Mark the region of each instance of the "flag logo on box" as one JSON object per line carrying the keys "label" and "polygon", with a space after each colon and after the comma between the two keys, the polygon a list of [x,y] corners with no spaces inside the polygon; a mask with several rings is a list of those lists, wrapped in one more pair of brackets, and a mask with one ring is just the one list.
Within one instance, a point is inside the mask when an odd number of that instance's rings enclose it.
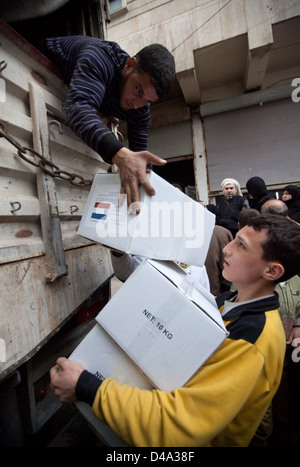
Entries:
{"label": "flag logo on box", "polygon": [[101,202],[97,202],[97,200],[94,205],[94,209],[91,215],[91,219],[97,220],[101,220],[103,221],[107,219],[108,212],[110,208],[110,203]]}

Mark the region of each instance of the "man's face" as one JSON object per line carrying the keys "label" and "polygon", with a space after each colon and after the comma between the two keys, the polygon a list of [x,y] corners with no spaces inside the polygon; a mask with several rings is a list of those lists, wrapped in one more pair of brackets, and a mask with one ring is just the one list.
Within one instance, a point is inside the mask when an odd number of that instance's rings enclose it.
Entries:
{"label": "man's face", "polygon": [[223,189],[223,193],[225,197],[227,200],[231,200],[235,195],[236,197],[237,190],[233,184],[229,183],[230,184],[225,185]]}
{"label": "man's face", "polygon": [[120,83],[120,107],[125,110],[141,108],[151,102],[156,102],[158,99],[154,85],[150,82],[150,76],[146,73],[140,73],[135,71],[136,59],[133,57],[128,59],[124,67]]}
{"label": "man's face", "polygon": [[250,285],[255,283],[261,276],[267,265],[267,260],[262,259],[263,253],[262,245],[265,240],[267,235],[265,230],[259,231],[255,231],[253,227],[249,226],[244,226],[236,235],[235,239],[228,244],[223,250],[225,256],[223,274],[224,278],[231,282],[241,285]]}

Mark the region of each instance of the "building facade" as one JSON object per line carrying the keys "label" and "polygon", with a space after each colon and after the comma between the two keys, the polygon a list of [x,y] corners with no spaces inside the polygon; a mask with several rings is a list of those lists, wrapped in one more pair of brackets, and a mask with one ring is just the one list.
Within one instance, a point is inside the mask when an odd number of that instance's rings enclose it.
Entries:
{"label": "building facade", "polygon": [[220,193],[220,183],[226,176],[238,179],[244,192],[247,180],[253,176],[262,176],[270,190],[278,190],[289,183],[300,184],[299,162],[300,140],[300,0],[294,0],[177,0],[114,0],[110,2],[110,11],[105,38],[118,42],[131,56],[144,46],[155,42],[162,43],[173,53],[176,65],[176,83],[168,98],[157,104],[152,105],[152,125],[149,137],[149,151],[169,160],[161,175],[170,180],[180,183],[198,199],[207,201]]}

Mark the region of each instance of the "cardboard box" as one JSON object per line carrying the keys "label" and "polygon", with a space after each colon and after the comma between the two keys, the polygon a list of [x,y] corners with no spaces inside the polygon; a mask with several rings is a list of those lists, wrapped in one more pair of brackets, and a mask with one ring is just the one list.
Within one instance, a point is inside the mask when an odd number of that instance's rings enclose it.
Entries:
{"label": "cardboard box", "polygon": [[120,181],[119,174],[97,174],[94,179],[78,231],[79,235],[127,253],[162,260],[171,260],[202,267],[205,261],[215,223],[215,216],[199,204],[153,172],[146,175],[157,194],[152,197],[147,195],[144,190],[140,188],[141,212],[137,215],[128,213],[126,200],[119,206]]}
{"label": "cardboard box", "polygon": [[[147,378],[143,375],[129,358],[97,323],[94,328],[90,331],[71,355],[69,359],[79,363],[86,369],[97,376],[101,380],[109,376],[115,379],[121,384],[128,384],[139,387],[142,389],[149,389],[154,388]],[[77,402],[76,405],[82,414],[93,427],[99,435],[103,442],[109,446],[118,447],[126,446],[124,442],[116,435],[110,427],[95,417],[90,406],[83,402]]]}
{"label": "cardboard box", "polygon": [[[121,384],[127,384],[145,389],[157,388],[167,391],[183,386],[200,368],[226,338],[227,332],[213,296],[200,284],[194,284],[184,270],[173,262],[146,260],[132,274],[96,317],[97,324],[74,351],[70,358],[80,363],[88,370],[100,378],[112,377]],[[108,426],[97,419],[88,404],[78,402],[77,407],[98,433],[102,440],[111,447],[126,446]]]}
{"label": "cardboard box", "polygon": [[222,318],[212,295],[199,284],[194,284],[186,273],[173,262],[146,260],[133,273],[97,316],[96,320],[110,336],[123,350],[148,378],[155,387],[165,391],[171,391],[176,388],[184,386],[186,383],[221,344],[225,340],[227,333]]}

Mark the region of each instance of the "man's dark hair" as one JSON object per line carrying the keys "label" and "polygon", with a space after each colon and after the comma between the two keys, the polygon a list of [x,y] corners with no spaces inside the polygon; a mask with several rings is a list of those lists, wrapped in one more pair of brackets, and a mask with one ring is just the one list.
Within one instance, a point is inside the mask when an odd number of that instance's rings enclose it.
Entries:
{"label": "man's dark hair", "polygon": [[155,88],[157,95],[160,99],[169,93],[175,78],[175,62],[171,53],[161,44],[150,44],[139,51],[135,56],[137,60],[135,71],[149,74],[151,82]]}
{"label": "man's dark hair", "polygon": [[260,216],[260,212],[255,209],[249,208],[248,208],[241,210],[238,217],[238,221],[240,225],[240,229],[241,228],[248,224],[247,223],[250,218],[256,217]]}
{"label": "man's dark hair", "polygon": [[300,225],[289,219],[280,215],[268,214],[249,219],[247,223],[248,226],[252,226],[257,231],[267,230],[268,235],[266,241],[262,244],[263,252],[263,259],[270,261],[277,261],[281,263],[284,268],[285,272],[276,282],[286,281],[300,272]]}

